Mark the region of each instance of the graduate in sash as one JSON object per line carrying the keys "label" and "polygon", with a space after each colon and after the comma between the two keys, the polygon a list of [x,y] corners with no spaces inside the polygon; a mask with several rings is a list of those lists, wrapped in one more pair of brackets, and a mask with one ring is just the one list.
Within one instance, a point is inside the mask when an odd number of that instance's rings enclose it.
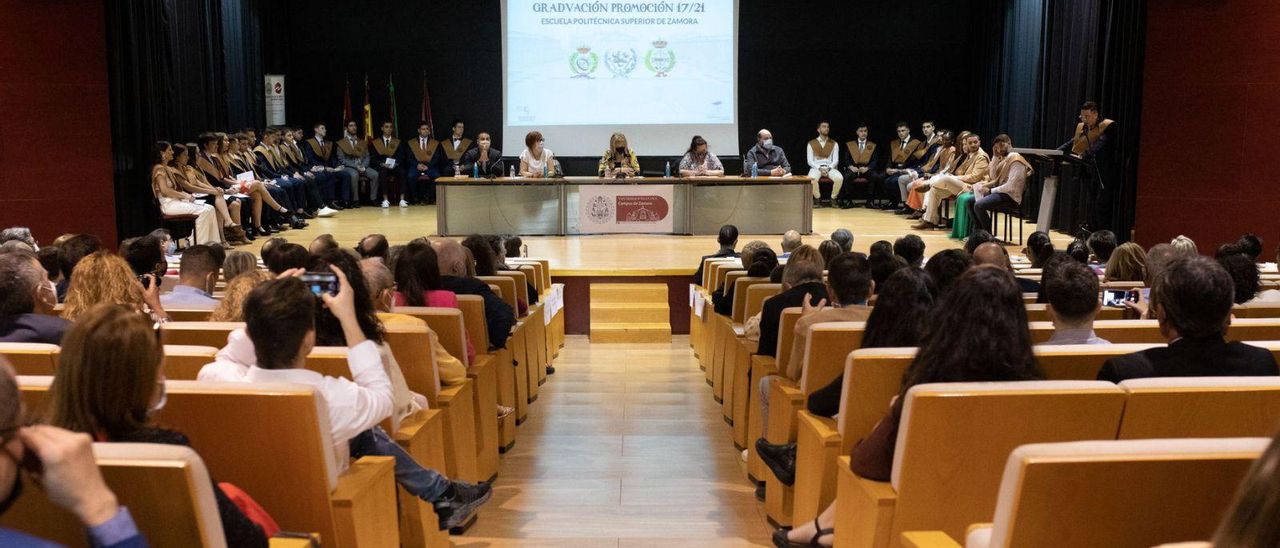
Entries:
{"label": "graduate in sash", "polygon": [[[839,195],[844,178],[838,169],[839,161],[839,152],[837,143],[829,137],[829,121],[819,121],[817,128],[818,136],[809,142],[806,151],[807,162],[809,167],[808,177],[812,182],[812,194],[815,204],[830,206],[833,197]],[[829,178],[832,182],[831,194],[822,199],[818,182],[824,177]]]}
{"label": "graduate in sash", "polygon": [[402,182],[404,178],[403,157],[400,140],[394,136],[394,127],[391,121],[384,121],[381,126],[381,136],[373,141],[371,156],[371,164],[378,172],[381,183],[382,194],[373,196],[376,202],[380,198],[380,204],[382,208],[389,208],[391,200],[398,200],[398,205],[403,208],[409,205],[402,190]]}
{"label": "graduate in sash", "polygon": [[435,179],[440,175],[437,166],[437,154],[441,144],[433,138],[432,129],[427,121],[420,121],[417,126],[417,137],[408,142],[408,152],[405,159],[405,170],[407,177],[407,191],[417,203],[434,204],[436,200],[436,190]]}

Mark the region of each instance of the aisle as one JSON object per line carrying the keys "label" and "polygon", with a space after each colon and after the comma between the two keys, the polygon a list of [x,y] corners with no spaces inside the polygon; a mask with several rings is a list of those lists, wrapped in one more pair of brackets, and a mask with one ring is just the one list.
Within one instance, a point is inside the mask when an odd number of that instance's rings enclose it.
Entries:
{"label": "aisle", "polygon": [[589,345],[586,336],[570,336],[556,363],[557,373],[545,384],[527,422],[519,430],[517,445],[503,458],[492,501],[482,510],[479,520],[466,536],[453,538],[458,547],[540,546],[603,547],[683,546],[770,546],[762,505],[756,501],[730,437],[730,432],[689,349],[687,336],[675,336],[671,344]]}

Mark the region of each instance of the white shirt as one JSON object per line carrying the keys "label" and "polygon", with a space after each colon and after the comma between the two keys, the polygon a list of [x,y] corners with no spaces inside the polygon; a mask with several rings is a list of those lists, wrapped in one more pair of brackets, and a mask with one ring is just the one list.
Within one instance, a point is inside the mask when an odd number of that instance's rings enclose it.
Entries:
{"label": "white shirt", "polygon": [[552,152],[548,149],[544,148],[542,152],[542,159],[534,159],[527,148],[521,152],[519,157],[525,164],[530,172],[541,173],[546,165],[546,170],[549,176],[552,171]]}
{"label": "white shirt", "polygon": [[[827,167],[834,170],[838,167],[838,147],[833,147],[830,155],[823,157],[816,156],[812,146],[806,146],[807,163],[811,169],[817,169],[821,167]],[[821,146],[825,146],[829,138],[819,136],[817,139]]]}

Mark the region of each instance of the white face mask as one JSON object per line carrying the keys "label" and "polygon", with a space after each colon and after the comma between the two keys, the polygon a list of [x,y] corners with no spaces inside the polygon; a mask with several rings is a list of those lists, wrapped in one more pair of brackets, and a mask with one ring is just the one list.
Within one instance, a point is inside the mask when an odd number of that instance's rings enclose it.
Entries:
{"label": "white face mask", "polygon": [[157,381],[157,383],[160,394],[157,400],[148,410],[148,416],[153,416],[163,410],[167,403],[167,389],[164,381]]}
{"label": "white face mask", "polygon": [[766,139],[762,141],[763,148],[770,149],[773,147],[773,141],[770,137],[770,139]]}
{"label": "white face mask", "polygon": [[57,293],[56,284],[50,280],[45,280],[42,285],[42,289],[38,291],[38,296],[43,303],[51,309],[57,305]]}

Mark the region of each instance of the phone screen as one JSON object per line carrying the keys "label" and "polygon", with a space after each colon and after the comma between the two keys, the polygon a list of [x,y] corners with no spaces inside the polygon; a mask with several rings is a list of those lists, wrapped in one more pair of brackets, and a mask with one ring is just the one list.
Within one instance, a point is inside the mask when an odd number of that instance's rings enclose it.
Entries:
{"label": "phone screen", "polygon": [[336,275],[332,273],[314,272],[308,272],[301,275],[299,278],[315,296],[319,297],[322,293],[327,292],[331,295],[337,295],[339,288],[338,280]]}
{"label": "phone screen", "polygon": [[1136,294],[1130,290],[1116,289],[1103,289],[1102,302],[1103,306],[1119,307],[1123,306],[1123,302],[1127,300],[1133,302],[1137,302]]}

